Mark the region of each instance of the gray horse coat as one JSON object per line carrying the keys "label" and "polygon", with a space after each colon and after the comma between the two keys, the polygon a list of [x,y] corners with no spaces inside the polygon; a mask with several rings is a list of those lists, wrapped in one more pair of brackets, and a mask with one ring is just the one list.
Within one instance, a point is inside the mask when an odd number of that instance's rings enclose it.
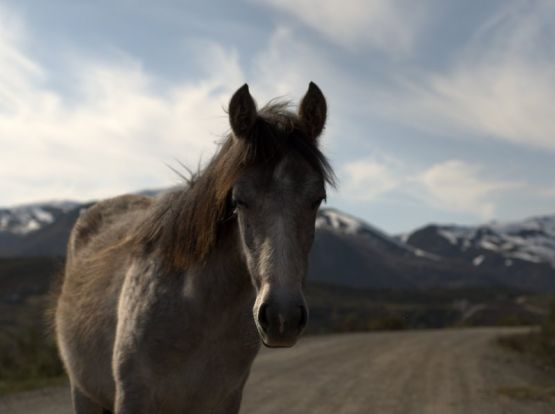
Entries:
{"label": "gray horse coat", "polygon": [[229,116],[232,131],[209,164],[184,187],[155,198],[127,195],[100,202],[83,213],[70,234],[63,284],[54,311],[57,344],[70,380],[74,408],[77,413],[238,413],[242,391],[261,341],[269,347],[293,346],[307,323],[308,313],[302,290],[307,270],[308,255],[313,239],[316,212],[325,195],[325,184],[333,182],[333,172],[316,145],[326,120],[326,102],[318,87],[311,83],[297,114],[290,112],[284,103],[272,103],[258,111],[246,84],[236,92],[230,101]]}

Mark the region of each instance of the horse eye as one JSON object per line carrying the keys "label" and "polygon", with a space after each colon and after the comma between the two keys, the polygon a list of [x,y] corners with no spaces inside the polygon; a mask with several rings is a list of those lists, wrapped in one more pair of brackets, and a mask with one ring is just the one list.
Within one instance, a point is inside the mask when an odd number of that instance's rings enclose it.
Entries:
{"label": "horse eye", "polygon": [[244,201],[240,199],[233,199],[233,205],[236,207],[248,208],[249,207],[247,203]]}

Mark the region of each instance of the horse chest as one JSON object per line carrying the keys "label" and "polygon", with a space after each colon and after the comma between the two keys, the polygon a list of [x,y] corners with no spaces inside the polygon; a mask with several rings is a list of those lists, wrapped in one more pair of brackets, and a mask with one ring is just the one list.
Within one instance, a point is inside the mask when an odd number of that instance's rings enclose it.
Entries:
{"label": "horse chest", "polygon": [[212,412],[231,396],[240,394],[260,345],[260,341],[252,315],[253,297],[250,284],[242,289],[234,289],[221,285],[202,286],[208,279],[208,274],[201,279],[185,274],[182,278],[146,277],[144,271],[140,277],[130,278],[124,287],[119,308],[118,335],[115,352],[121,387],[126,383],[133,383],[136,373],[141,377],[139,382],[147,384],[153,396],[153,404],[164,409],[160,412]]}
{"label": "horse chest", "polygon": [[178,395],[180,401],[219,401],[230,393],[241,389],[260,346],[260,341],[253,320],[250,303],[219,309],[206,310],[192,302],[183,299],[175,301],[165,300],[163,309],[150,308],[152,315],[157,314],[156,319],[143,315],[149,321],[142,325],[142,349],[140,354],[147,356],[143,361],[151,372],[158,378],[155,383],[159,384],[157,391],[161,400],[176,400],[170,396]]}
{"label": "horse chest", "polygon": [[235,322],[209,324],[184,331],[180,341],[176,341],[175,347],[172,347],[172,366],[186,374],[186,378],[197,376],[199,381],[203,382],[208,378],[215,381],[225,381],[228,377],[241,376],[248,370],[259,349],[259,339],[251,319],[241,323]]}
{"label": "horse chest", "polygon": [[[168,401],[182,409],[192,410],[196,412],[212,412],[234,394],[241,393],[252,363],[260,346],[252,340],[249,344],[240,339],[222,338],[218,340],[213,338],[199,338],[197,344],[189,344],[185,353],[181,350],[176,350],[167,354],[170,359],[164,367],[157,383],[157,400],[161,402]],[[168,412],[173,412],[174,408],[168,407]]]}

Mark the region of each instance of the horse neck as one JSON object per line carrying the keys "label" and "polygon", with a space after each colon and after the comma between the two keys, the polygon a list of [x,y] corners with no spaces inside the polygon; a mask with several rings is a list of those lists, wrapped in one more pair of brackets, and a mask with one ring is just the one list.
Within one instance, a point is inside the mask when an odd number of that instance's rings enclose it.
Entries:
{"label": "horse neck", "polygon": [[195,278],[194,284],[196,288],[205,292],[215,299],[223,297],[230,299],[240,297],[250,302],[254,290],[241,247],[238,228],[236,223],[228,223],[227,227],[218,241],[212,252],[210,252],[204,262],[194,266],[189,273]]}
{"label": "horse neck", "polygon": [[[241,244],[237,222],[230,218],[217,224],[219,228],[212,247],[202,259],[179,260],[181,254],[188,254],[187,249],[183,251],[173,248],[181,243],[181,238],[198,237],[203,238],[202,234],[195,234],[195,227],[189,228],[181,223],[196,219],[190,214],[190,210],[208,208],[204,200],[195,200],[194,197],[205,197],[207,192],[192,191],[180,189],[167,194],[160,199],[155,209],[147,219],[146,235],[154,234],[151,253],[157,258],[160,264],[160,268],[163,273],[180,274],[184,275],[185,288],[196,295],[204,296],[204,292],[213,296],[234,294],[234,296],[251,294],[253,289],[250,277],[241,248]],[[166,213],[167,216],[160,227],[160,220]],[[201,181],[195,185],[208,184]],[[157,233],[161,226],[163,232]],[[176,206],[172,211],[171,206]],[[215,220],[221,219],[214,216]],[[185,243],[186,248],[190,245]]]}

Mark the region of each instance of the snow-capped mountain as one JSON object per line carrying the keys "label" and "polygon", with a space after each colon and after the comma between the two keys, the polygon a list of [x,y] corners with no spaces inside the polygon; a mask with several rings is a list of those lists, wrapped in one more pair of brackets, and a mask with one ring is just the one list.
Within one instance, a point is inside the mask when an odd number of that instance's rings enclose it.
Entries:
{"label": "snow-capped mountain", "polygon": [[555,216],[544,216],[530,218],[525,220],[505,223],[495,222],[474,227],[468,226],[444,225],[431,225],[420,229],[406,236],[406,243],[442,256],[458,256],[470,262],[475,266],[484,266],[489,261],[501,261],[505,267],[510,267],[518,263],[524,262],[538,264],[546,264],[555,269]]}
{"label": "snow-capped mountain", "polygon": [[54,223],[60,217],[76,207],[79,203],[71,201],[54,201],[50,202],[24,205],[10,208],[0,208],[0,232],[5,232],[20,235],[22,235],[36,231],[45,226]]}
{"label": "snow-capped mountain", "polygon": [[398,238],[390,235],[379,229],[367,223],[362,220],[348,214],[332,208],[323,208],[318,213],[316,221],[316,228],[322,230],[330,230],[340,234],[360,237],[377,248],[381,248],[401,254],[412,255],[420,257],[424,257],[434,260],[439,260],[440,258],[421,249],[412,246],[405,243]]}
{"label": "snow-capped mountain", "polygon": [[70,231],[82,208],[91,204],[85,204],[69,201],[47,202],[0,209],[0,257],[64,256]]}
{"label": "snow-capped mountain", "polygon": [[[448,225],[430,225],[417,230],[403,237],[391,236],[360,219],[335,209],[323,208],[318,213],[316,224],[316,235],[311,257],[309,280],[359,288],[382,289],[420,289],[502,285],[532,290],[555,289],[555,216],[533,218],[515,223],[496,223],[475,227]],[[0,209],[0,257],[64,257],[70,230],[81,211],[92,203],[56,202],[43,203]]]}

